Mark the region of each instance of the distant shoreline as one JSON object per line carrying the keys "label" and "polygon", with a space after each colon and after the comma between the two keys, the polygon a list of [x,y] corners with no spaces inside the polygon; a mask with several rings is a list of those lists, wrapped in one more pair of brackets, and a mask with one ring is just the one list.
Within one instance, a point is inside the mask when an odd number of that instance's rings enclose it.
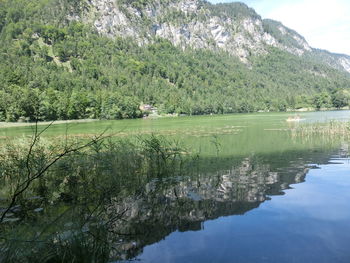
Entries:
{"label": "distant shoreline", "polygon": [[[242,114],[266,113],[294,113],[292,112],[299,113],[308,112],[331,111],[337,111],[350,110],[349,107],[345,107],[340,109],[332,108],[322,108],[319,110],[312,108],[291,109],[287,109],[287,111],[277,112],[279,111],[261,111],[242,113],[237,113],[215,114],[193,115],[183,115],[186,116],[202,116],[219,115]],[[12,128],[17,127],[34,126],[36,123],[34,122],[0,122],[0,129],[3,128]],[[74,120],[57,120],[53,122],[53,125],[60,124],[82,123],[100,121],[102,120],[98,119],[76,119]],[[176,117],[182,117],[182,115],[158,115],[156,116],[149,116],[145,119],[154,119],[167,117],[171,118]],[[36,124],[41,126],[44,125],[48,125],[53,121],[41,121]]]}
{"label": "distant shoreline", "polygon": [[[53,121],[41,121],[36,123],[34,122],[0,122],[0,129],[3,128],[24,127],[27,126],[41,125],[39,126],[45,125],[49,125]],[[77,119],[75,120],[58,120],[53,122],[53,124],[53,125],[60,124],[80,123],[99,121],[97,120],[99,119]]]}

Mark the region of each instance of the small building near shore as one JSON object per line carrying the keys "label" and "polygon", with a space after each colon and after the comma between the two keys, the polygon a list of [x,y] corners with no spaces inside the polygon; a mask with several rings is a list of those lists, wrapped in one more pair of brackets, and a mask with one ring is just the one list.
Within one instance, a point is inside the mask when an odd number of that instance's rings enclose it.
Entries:
{"label": "small building near shore", "polygon": [[151,114],[156,114],[158,113],[157,108],[149,104],[142,104],[142,106],[141,104],[139,108],[141,111],[145,111],[150,113]]}

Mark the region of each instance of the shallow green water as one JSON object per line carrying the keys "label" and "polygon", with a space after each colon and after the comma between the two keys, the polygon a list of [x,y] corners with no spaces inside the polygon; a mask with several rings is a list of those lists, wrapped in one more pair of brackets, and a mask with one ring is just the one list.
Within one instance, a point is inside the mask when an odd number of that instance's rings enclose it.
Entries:
{"label": "shallow green water", "polygon": [[[148,136],[153,133],[177,141],[192,154],[198,153],[201,157],[192,173],[173,177],[153,177],[146,182],[138,183],[134,181],[124,182],[128,189],[121,195],[116,194],[109,212],[117,215],[124,211],[122,220],[117,220],[113,226],[114,233],[124,233],[113,240],[113,250],[110,254],[111,262],[122,262],[127,259],[150,262],[326,262],[346,263],[350,261],[350,254],[347,247],[350,241],[350,209],[349,200],[350,170],[348,152],[348,142],[340,138],[316,135],[305,137],[293,135],[289,128],[309,122],[344,121],[350,120],[350,111],[299,113],[304,121],[293,123],[285,122],[292,113],[271,113],[209,116],[117,121],[104,121],[64,125],[53,125],[44,136],[60,139],[65,134],[83,136],[97,134],[108,128],[108,132],[120,137]],[[31,127],[0,129],[0,136],[17,137],[31,135]],[[59,236],[68,233],[71,222],[67,222]],[[60,209],[54,207],[46,209],[56,215],[60,213]],[[135,184],[136,191],[131,191]]]}
{"label": "shallow green water", "polygon": [[[57,137],[61,140],[67,134],[71,136],[89,137],[104,132],[110,135],[114,135],[118,137],[132,137],[153,134],[161,135],[178,140],[180,144],[188,148],[193,152],[199,152],[206,155],[215,155],[219,154],[220,156],[245,155],[251,153],[270,153],[279,152],[287,150],[306,149],[310,147],[324,144],[331,143],[332,138],[315,138],[311,141],[307,141],[302,138],[291,138],[290,133],[286,129],[309,122],[323,122],[333,120],[350,120],[350,111],[331,111],[327,112],[320,112],[298,113],[303,120],[299,122],[291,123],[286,122],[287,117],[297,115],[293,113],[264,113],[185,117],[150,119],[145,119],[114,121],[100,121],[83,123],[57,124],[52,125],[49,130],[45,132],[44,136],[51,137]],[[28,126],[26,127],[6,128],[0,129],[0,137],[6,138],[21,137],[33,134],[33,127]],[[45,126],[38,126],[41,129]]]}

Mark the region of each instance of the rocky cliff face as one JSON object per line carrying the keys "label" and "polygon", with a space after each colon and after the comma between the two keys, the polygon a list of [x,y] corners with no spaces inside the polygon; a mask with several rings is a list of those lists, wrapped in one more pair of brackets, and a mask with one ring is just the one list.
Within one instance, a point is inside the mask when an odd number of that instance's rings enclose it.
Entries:
{"label": "rocky cliff face", "polygon": [[239,57],[242,62],[248,63],[252,56],[267,54],[271,47],[278,48],[298,56],[308,55],[317,56],[325,63],[333,67],[350,72],[350,58],[346,56],[335,56],[331,53],[327,56],[318,56],[317,51],[311,48],[304,38],[294,31],[273,20],[264,20],[252,9],[241,3],[220,4],[214,5],[202,0],[150,0],[146,1],[104,0],[90,0],[88,9],[81,18],[92,23],[99,33],[111,37],[119,36],[134,38],[141,46],[151,42],[157,37],[166,39],[175,45],[184,48],[198,48],[223,51],[227,52],[231,55]]}

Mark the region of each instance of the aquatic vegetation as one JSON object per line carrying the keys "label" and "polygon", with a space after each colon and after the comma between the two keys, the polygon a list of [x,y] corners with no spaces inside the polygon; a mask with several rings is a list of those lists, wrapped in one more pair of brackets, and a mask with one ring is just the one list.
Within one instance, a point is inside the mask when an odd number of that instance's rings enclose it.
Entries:
{"label": "aquatic vegetation", "polygon": [[186,163],[194,160],[180,147],[178,142],[169,140],[159,136],[151,135],[150,136],[127,139],[104,138],[100,137],[87,140],[68,139],[64,141],[45,140],[41,138],[16,140],[7,142],[2,148],[0,156],[0,180],[2,186],[0,190],[1,223],[0,248],[1,253],[0,261],[13,262],[104,262],[109,258],[112,248],[111,243],[110,225],[122,217],[126,211],[122,211],[118,213],[108,213],[110,204],[128,196],[137,194],[144,185],[154,178],[179,176],[186,168]]}
{"label": "aquatic vegetation", "polygon": [[291,129],[293,137],[294,136],[299,136],[306,137],[314,135],[320,135],[328,137],[335,137],[333,136],[342,137],[348,139],[350,138],[350,122],[332,121],[324,123],[312,123],[300,125],[295,127]]}
{"label": "aquatic vegetation", "polygon": [[[220,116],[177,119],[170,125],[167,119],[149,122],[134,120],[143,127],[133,126],[128,130],[119,129],[130,122],[119,121],[116,130],[123,130],[124,136],[105,136],[98,140],[93,136],[108,126],[103,122],[96,123],[100,130],[89,129],[82,122],[78,132],[65,133],[66,129],[53,126],[34,143],[29,160],[28,153],[33,141],[30,136],[19,139],[9,136],[1,142],[0,159],[0,212],[3,213],[18,185],[26,181],[29,167],[31,174],[35,174],[59,153],[68,148],[83,147],[61,158],[16,198],[16,202],[9,210],[0,226],[0,262],[108,262],[122,260],[133,260],[144,253],[150,245],[160,242],[166,237],[181,232],[191,232],[204,231],[203,226],[208,220],[215,221],[223,217],[246,214],[277,195],[283,195],[285,190],[305,181],[308,171],[319,168],[308,164],[328,163],[330,153],[338,153],[341,141],[339,136],[323,136],[316,133],[300,136],[302,130],[301,126],[322,124],[286,123],[286,114],[246,115],[237,116]],[[343,144],[341,154],[347,156],[347,145]],[[134,135],[140,129],[139,136]],[[152,131],[160,131],[155,135]]]}

